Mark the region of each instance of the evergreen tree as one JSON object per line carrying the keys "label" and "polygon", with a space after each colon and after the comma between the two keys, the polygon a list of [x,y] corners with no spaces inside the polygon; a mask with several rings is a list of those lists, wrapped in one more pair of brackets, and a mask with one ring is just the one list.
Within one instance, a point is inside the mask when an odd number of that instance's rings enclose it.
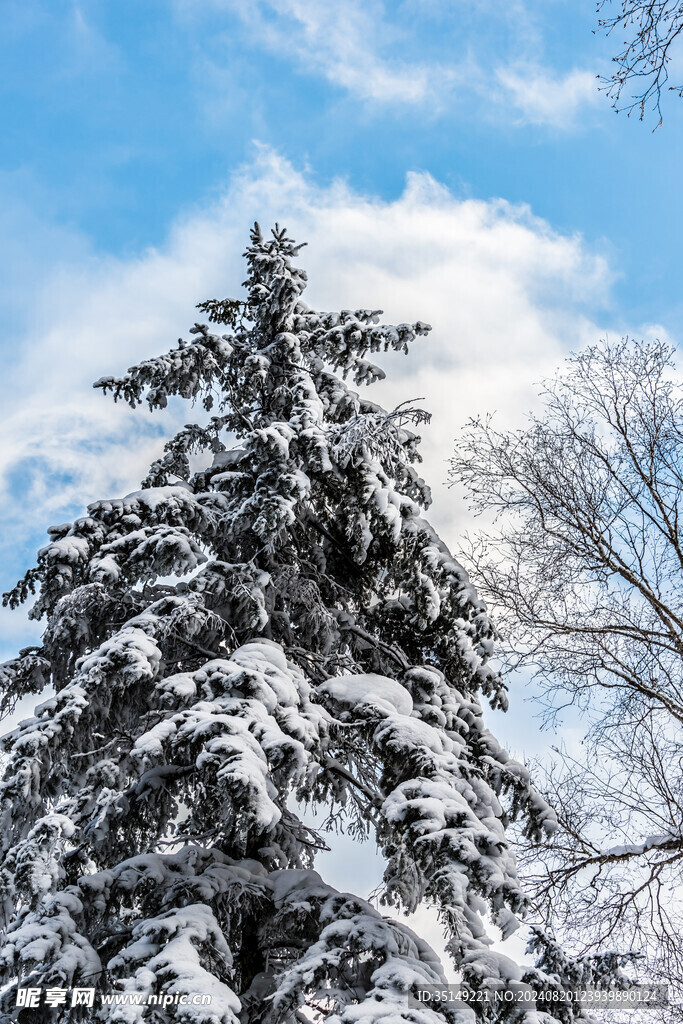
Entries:
{"label": "evergreen tree", "polygon": [[[323,838],[300,818],[301,804],[323,805],[332,825],[375,837],[386,858],[383,903],[412,912],[423,899],[437,905],[456,964],[474,990],[521,979],[521,969],[489,949],[484,912],[508,935],[526,908],[505,830],[519,816],[530,834],[553,831],[554,815],[532,787],[527,770],[507,755],[483,724],[480,694],[494,707],[506,707],[505,686],[489,665],[495,632],[466,574],[421,514],[430,494],[414,467],[423,412],[406,406],[388,414],[347,387],[384,376],[368,357],[377,351],[404,350],[428,325],[381,325],[378,311],[313,312],[300,300],[307,276],[292,263],[298,248],[277,227],[267,240],[255,226],[247,253],[246,299],[206,302],[200,307],[226,334],[197,323],[192,340],[95,386],[130,404],[162,409],[172,395],[203,403],[208,423],[187,425],[170,441],[138,491],[120,499],[97,501],[74,523],[53,528],[36,565],[4,600],[15,606],[37,593],[31,616],[48,619],[41,645],[1,667],[4,710],[50,683],[55,693],[3,740],[8,755],[2,794],[4,861],[0,876],[5,928],[0,964],[5,976],[4,1009],[17,1020],[185,1021],[200,1024],[306,1021],[316,1006],[328,1022],[426,1022],[457,1018],[450,1009],[409,1009],[405,993],[444,980],[438,958],[410,929],[351,894],[335,892],[312,868]],[[17,987],[97,986],[95,1007],[15,1008]],[[100,995],[114,991],[211,997],[210,1005],[105,1006]],[[557,986],[559,977],[537,969],[533,982]]]}

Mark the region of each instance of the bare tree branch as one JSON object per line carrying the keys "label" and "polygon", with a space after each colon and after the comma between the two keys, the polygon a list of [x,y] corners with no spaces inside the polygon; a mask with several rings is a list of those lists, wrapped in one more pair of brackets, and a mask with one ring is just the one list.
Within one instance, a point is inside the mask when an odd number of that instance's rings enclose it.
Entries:
{"label": "bare tree branch", "polygon": [[[601,77],[602,84],[617,111],[636,112],[642,121],[649,106],[658,116],[657,128],[662,124],[661,104],[663,91],[672,91],[683,97],[683,83],[669,83],[669,73],[677,42],[683,30],[683,3],[679,0],[599,0],[597,8],[599,14],[606,14],[598,20],[599,29],[610,35],[623,31],[627,37],[620,42],[622,47],[612,59],[616,67],[611,76]],[[627,86],[635,87],[632,95],[623,96]]]}
{"label": "bare tree branch", "polygon": [[497,431],[489,418],[471,421],[452,461],[453,479],[465,484],[476,510],[496,513],[497,532],[473,542],[470,553],[475,572],[496,611],[509,665],[531,668],[540,684],[549,718],[571,703],[588,715],[589,730],[580,755],[560,750],[552,763],[535,767],[546,776],[545,794],[556,810],[560,828],[544,847],[522,841],[521,850],[537,912],[575,941],[583,952],[605,948],[605,943],[628,943],[645,953],[652,977],[678,985],[683,975],[683,547],[679,529],[683,484],[683,386],[675,374],[674,351],[661,343],[640,344],[625,340],[617,344],[600,344],[570,358],[567,371],[544,386],[545,411],[521,431]]}

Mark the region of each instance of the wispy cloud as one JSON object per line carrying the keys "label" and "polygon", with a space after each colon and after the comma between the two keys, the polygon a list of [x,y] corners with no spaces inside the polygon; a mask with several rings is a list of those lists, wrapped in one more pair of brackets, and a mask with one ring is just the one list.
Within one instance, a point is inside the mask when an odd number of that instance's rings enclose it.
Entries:
{"label": "wispy cloud", "polygon": [[513,123],[568,129],[576,126],[580,114],[595,103],[598,95],[594,73],[581,69],[559,70],[543,63],[543,28],[525,0],[518,0],[513,4],[492,0],[472,11],[467,4],[422,6],[386,4],[379,0],[231,0],[175,0],[176,8],[192,20],[203,10],[219,11],[240,21],[248,45],[292,62],[299,73],[320,77],[362,103],[442,115],[458,110]]}
{"label": "wispy cloud", "polygon": [[87,5],[75,0],[63,27],[66,52],[63,55],[62,73],[78,74],[91,73],[112,75],[120,72],[122,64],[121,54],[113,44],[96,26],[87,9]]}
{"label": "wispy cloud", "polygon": [[596,74],[588,70],[573,69],[563,74],[557,74],[551,69],[536,65],[521,67],[497,68],[495,79],[502,89],[501,103],[512,105],[524,123],[543,125],[565,130],[575,127],[582,112],[597,104],[600,98]]}
{"label": "wispy cloud", "polygon": [[206,0],[210,6],[236,13],[249,32],[253,43],[273,53],[293,60],[301,72],[319,75],[360,100],[383,104],[419,105],[440,103],[461,77],[460,69],[437,62],[398,57],[395,52],[413,48],[410,35],[396,19],[387,17],[384,7],[378,0],[335,0],[326,4],[315,0]]}

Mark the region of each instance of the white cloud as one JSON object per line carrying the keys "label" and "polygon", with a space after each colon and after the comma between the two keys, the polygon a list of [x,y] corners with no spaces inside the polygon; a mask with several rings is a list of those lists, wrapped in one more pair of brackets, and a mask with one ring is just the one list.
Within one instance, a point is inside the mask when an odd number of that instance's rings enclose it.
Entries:
{"label": "white cloud", "polygon": [[496,72],[496,78],[503,91],[500,101],[506,105],[510,103],[519,112],[522,122],[562,129],[569,129],[576,126],[580,113],[600,102],[596,73],[585,70],[573,69],[563,75],[557,75],[550,69],[537,65],[532,66],[499,68]]}
{"label": "white cloud", "polygon": [[[506,418],[518,418],[535,400],[533,383],[556,366],[563,353],[600,333],[587,314],[587,305],[598,306],[609,293],[610,271],[603,258],[587,250],[580,239],[561,236],[527,210],[501,201],[458,200],[427,175],[410,174],[403,195],[391,203],[359,195],[340,182],[320,188],[265,149],[254,163],[235,175],[219,202],[176,221],[164,246],[127,260],[97,258],[85,245],[69,246],[60,234],[52,274],[34,289],[27,285],[20,292],[31,297],[30,326],[13,339],[0,384],[4,438],[0,450],[0,543],[4,549],[2,590],[13,583],[29,543],[33,546],[49,524],[62,520],[94,499],[133,490],[167,435],[197,413],[179,404],[161,415],[115,405],[90,387],[97,377],[122,371],[133,362],[166,349],[194,322],[196,301],[235,292],[245,273],[241,257],[249,223],[258,217],[265,225],[279,219],[310,246],[301,255],[310,272],[309,302],[322,308],[383,307],[390,322],[421,318],[434,324],[431,336],[418,342],[408,358],[391,354],[383,360],[390,377],[376,389],[385,406],[418,397],[433,414],[432,424],[424,430],[424,473],[436,498],[431,516],[453,546],[468,519],[461,499],[445,487],[446,462],[458,432],[470,414],[497,409]],[[69,252],[69,263],[59,264],[58,249]],[[42,253],[45,232],[33,234]]]}
{"label": "white cloud", "polygon": [[[587,250],[580,239],[559,235],[525,208],[499,201],[458,200],[426,174],[409,174],[404,194],[392,203],[358,195],[339,181],[323,189],[313,184],[284,161],[264,149],[256,161],[233,178],[222,199],[209,208],[177,221],[164,246],[129,261],[88,257],[57,269],[35,298],[34,327],[17,347],[25,354],[0,383],[5,416],[0,472],[16,486],[17,468],[34,466],[30,514],[21,508],[21,523],[34,523],[77,499],[92,499],[109,487],[133,486],[158,441],[153,440],[162,424],[193,415],[187,409],[168,414],[165,421],[139,410],[134,415],[89,389],[92,379],[123,370],[133,361],[168,347],[195,319],[194,302],[210,295],[234,291],[244,275],[241,257],[248,225],[256,216],[265,223],[284,220],[295,237],[309,241],[301,259],[312,268],[308,300],[325,308],[382,305],[391,321],[422,318],[433,322],[434,333],[418,343],[409,358],[389,356],[390,379],[378,389],[385,403],[423,394],[435,420],[425,435],[428,474],[435,483],[444,478],[444,463],[457,430],[471,413],[496,407],[514,415],[532,402],[533,382],[556,365],[564,351],[598,334],[586,314],[587,304],[598,305],[609,295],[610,271],[603,258]],[[452,527],[457,520],[446,501],[436,510],[440,521]]]}
{"label": "white cloud", "polygon": [[309,303],[320,308],[382,307],[388,321],[423,319],[433,323],[433,333],[417,342],[409,358],[393,354],[383,359],[389,379],[377,387],[377,399],[389,407],[414,397],[433,413],[433,423],[424,429],[424,474],[434,492],[433,520],[454,547],[468,517],[461,498],[445,487],[446,462],[460,428],[471,414],[496,409],[507,419],[517,419],[534,402],[534,382],[554,369],[565,352],[600,334],[587,312],[608,297],[611,274],[606,262],[577,239],[559,235],[527,209],[501,201],[458,200],[426,174],[409,175],[404,193],[392,203],[359,195],[340,182],[319,187],[271,152],[262,150],[255,162],[236,174],[217,203],[177,220],[163,246],[128,260],[98,258],[84,246],[71,248],[69,264],[59,264],[32,294],[31,326],[13,340],[0,385],[4,437],[0,450],[0,537],[3,590],[12,585],[30,546],[44,537],[44,529],[98,498],[132,491],[163,444],[161,438],[200,413],[178,404],[161,415],[115,405],[90,387],[95,378],[124,371],[131,363],[167,349],[196,319],[195,303],[203,298],[235,293],[244,277],[242,254],[251,221],[284,222],[295,238],[309,241],[301,259],[310,271]]}

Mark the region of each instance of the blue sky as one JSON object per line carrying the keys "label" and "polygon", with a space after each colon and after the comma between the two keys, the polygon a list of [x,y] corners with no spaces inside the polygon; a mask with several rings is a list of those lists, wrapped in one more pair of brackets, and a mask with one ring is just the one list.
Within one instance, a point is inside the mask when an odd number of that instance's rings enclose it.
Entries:
{"label": "blue sky", "polygon": [[[597,19],[591,0],[364,0],[3,0],[0,40],[0,338],[3,435],[0,452],[0,585],[4,591],[30,563],[48,525],[76,514],[89,500],[133,490],[168,433],[188,416],[179,406],[154,419],[113,406],[89,388],[93,380],[167,347],[193,323],[195,302],[236,291],[244,275],[239,259],[251,220],[281,220],[310,245],[302,256],[311,280],[309,301],[324,308],[383,305],[389,318],[430,320],[435,332],[409,359],[389,359],[392,377],[378,397],[387,404],[420,395],[436,415],[425,440],[425,474],[434,487],[433,518],[454,548],[470,521],[460,498],[444,487],[447,457],[466,416],[495,409],[513,424],[534,404],[535,382],[572,350],[605,334],[683,337],[679,242],[683,232],[681,189],[683,101],[667,98],[662,128],[614,113],[595,78],[608,69],[615,42],[593,33]],[[494,728],[518,750],[543,748],[520,693],[506,724]],[[40,627],[6,611],[0,612],[0,657],[39,636]]]}

